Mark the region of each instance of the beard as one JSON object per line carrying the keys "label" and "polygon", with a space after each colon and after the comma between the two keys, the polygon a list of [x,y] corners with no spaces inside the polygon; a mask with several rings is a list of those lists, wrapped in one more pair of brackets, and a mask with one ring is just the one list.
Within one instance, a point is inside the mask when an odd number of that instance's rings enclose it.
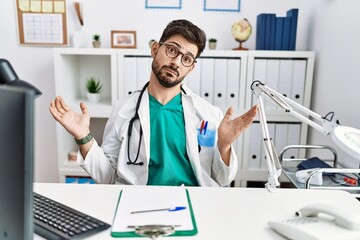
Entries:
{"label": "beard", "polygon": [[[185,77],[186,76],[180,77],[179,76],[178,68],[175,67],[170,65],[164,65],[160,67],[154,60],[152,64],[152,70],[154,73],[157,79],[160,84],[161,85],[166,88],[171,88],[177,85],[182,82]],[[175,73],[170,73],[165,70],[165,69],[169,69]],[[175,74],[177,78],[174,80],[173,81],[174,76]]]}

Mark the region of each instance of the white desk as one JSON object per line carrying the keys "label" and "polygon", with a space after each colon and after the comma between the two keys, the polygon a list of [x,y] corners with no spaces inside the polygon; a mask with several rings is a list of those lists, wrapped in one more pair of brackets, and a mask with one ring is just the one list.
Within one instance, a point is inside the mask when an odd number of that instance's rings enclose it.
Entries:
{"label": "white desk", "polygon": [[[285,219],[293,216],[295,211],[307,204],[320,202],[330,204],[349,209],[360,214],[360,202],[350,194],[344,191],[328,190],[278,189],[277,193],[270,193],[266,188],[217,188],[189,187],[189,191],[192,204],[198,229],[198,234],[192,237],[184,237],[162,238],[180,240],[199,239],[203,240],[222,239],[230,240],[235,239],[284,239],[267,226],[267,221],[272,220]],[[44,195],[97,218],[111,224],[119,195],[122,185],[74,184],[58,184],[34,183],[34,191]],[[115,239],[110,236],[110,229],[95,235],[88,239]],[[36,235],[34,239],[43,239]],[[145,239],[143,238],[130,238],[133,239]]]}

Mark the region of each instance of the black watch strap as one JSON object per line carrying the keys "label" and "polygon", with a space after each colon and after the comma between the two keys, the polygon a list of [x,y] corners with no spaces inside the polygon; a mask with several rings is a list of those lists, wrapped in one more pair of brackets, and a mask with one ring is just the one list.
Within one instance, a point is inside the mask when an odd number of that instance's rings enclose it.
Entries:
{"label": "black watch strap", "polygon": [[87,143],[91,141],[93,138],[92,134],[90,132],[88,135],[83,138],[78,140],[79,139],[75,139],[75,141],[78,145],[82,145]]}

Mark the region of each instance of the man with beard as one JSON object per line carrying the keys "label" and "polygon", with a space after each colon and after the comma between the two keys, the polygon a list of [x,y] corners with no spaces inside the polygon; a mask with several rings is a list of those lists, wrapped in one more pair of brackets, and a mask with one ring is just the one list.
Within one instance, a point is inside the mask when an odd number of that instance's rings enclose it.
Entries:
{"label": "man with beard", "polygon": [[[186,20],[174,20],[166,26],[159,41],[154,43],[151,48],[152,64],[152,70],[149,81],[142,90],[135,92],[115,106],[104,130],[103,143],[100,147],[90,133],[90,118],[87,108],[84,103],[80,103],[81,114],[72,111],[60,96],[50,103],[50,111],[53,117],[72,135],[79,146],[77,161],[91,176],[98,183],[111,184],[115,183],[120,184],[149,185],[226,186],[234,180],[238,164],[235,152],[231,145],[242,132],[252,123],[257,111],[256,105],[240,117],[230,119],[234,110],[230,107],[224,115],[219,108],[212,105],[186,87],[182,82],[186,75],[193,70],[196,64],[196,59],[202,52],[206,43],[206,34],[195,25]],[[133,81],[132,78],[125,81]]]}

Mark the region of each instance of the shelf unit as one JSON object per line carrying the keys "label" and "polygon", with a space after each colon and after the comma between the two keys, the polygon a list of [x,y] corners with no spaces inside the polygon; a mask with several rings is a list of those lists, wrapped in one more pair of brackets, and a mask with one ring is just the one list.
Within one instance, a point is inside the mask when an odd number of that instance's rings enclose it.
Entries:
{"label": "shelf unit", "polygon": [[[151,62],[150,49],[98,49],[54,48],[54,55],[55,91],[56,95],[61,95],[73,109],[78,110],[80,101],[86,102],[91,116],[91,131],[96,133],[95,137],[100,144],[102,140],[102,132],[113,105],[116,101],[141,88],[148,81],[151,68]],[[312,80],[315,53],[311,52],[275,51],[239,51],[217,50],[205,50],[199,59],[194,70],[184,81],[191,89],[213,104],[218,106],[224,111],[230,106],[234,107],[234,117],[242,114],[254,104],[250,87],[253,80],[259,77],[267,78],[263,81],[267,84],[272,82],[268,75],[276,75],[276,71],[270,66],[275,62],[292,62],[292,68],[299,60],[305,67],[295,75],[303,76],[303,82],[298,84],[301,88],[300,99],[305,107],[310,107]],[[256,169],[248,168],[252,164],[250,148],[251,135],[250,130],[243,133],[234,144],[238,155],[239,163],[239,170],[236,179],[236,185],[245,186],[247,181],[266,181],[266,170],[260,166]],[[65,182],[66,177],[89,175],[74,161],[68,161],[68,153],[78,150],[74,139],[57,123],[57,138],[58,162],[60,182]],[[298,143],[306,144],[307,126],[290,116],[266,103],[268,120],[281,126],[290,123],[297,124],[299,137]],[[86,101],[85,82],[89,76],[95,76],[103,82],[102,102],[97,103],[90,103]],[[281,70],[280,63],[276,69]]]}
{"label": "shelf unit", "polygon": [[[257,102],[250,89],[251,83],[257,79],[264,83],[269,87],[308,108],[310,108],[312,86],[315,57],[315,52],[295,51],[248,51],[248,57],[247,76],[246,83],[248,91],[246,95],[246,107],[248,108]],[[283,147],[292,144],[306,144],[307,140],[308,125],[302,122],[283,110],[270,100],[265,97],[264,102],[269,131],[278,154]],[[257,118],[249,130],[244,133],[244,143],[242,147],[242,152],[238,151],[238,155],[242,155],[242,162],[241,169],[238,173],[237,181],[240,186],[246,186],[247,181],[261,181],[266,182],[268,178],[265,154],[263,150],[259,120]],[[294,158],[305,158],[305,151],[296,152],[292,150],[287,157]],[[280,181],[288,181],[283,175]]]}

